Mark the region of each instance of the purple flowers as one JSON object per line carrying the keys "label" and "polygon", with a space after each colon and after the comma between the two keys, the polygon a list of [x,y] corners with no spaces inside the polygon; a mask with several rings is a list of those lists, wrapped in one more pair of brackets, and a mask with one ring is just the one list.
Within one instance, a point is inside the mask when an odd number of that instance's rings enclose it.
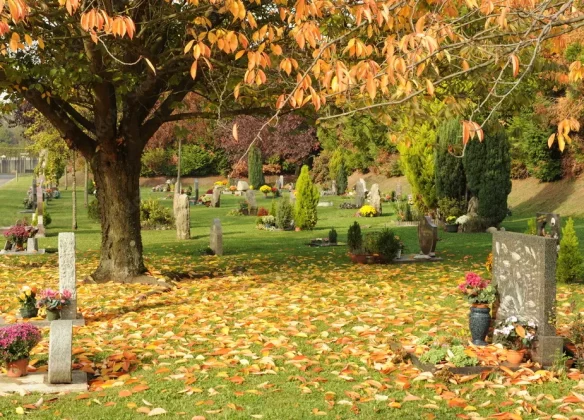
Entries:
{"label": "purple flowers", "polygon": [[28,358],[30,352],[40,341],[42,337],[39,329],[30,323],[19,323],[0,328],[0,361],[7,362],[16,361],[21,359]]}

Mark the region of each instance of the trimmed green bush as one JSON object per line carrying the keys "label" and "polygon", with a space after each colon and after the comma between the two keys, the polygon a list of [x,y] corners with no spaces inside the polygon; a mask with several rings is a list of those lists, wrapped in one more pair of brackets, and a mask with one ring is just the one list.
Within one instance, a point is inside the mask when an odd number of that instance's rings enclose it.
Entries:
{"label": "trimmed green bush", "polygon": [[348,179],[347,172],[345,166],[344,161],[343,159],[340,163],[336,176],[336,180],[337,192],[338,195],[341,195],[345,193],[348,185]]}
{"label": "trimmed green bush", "polygon": [[437,145],[435,155],[435,164],[436,192],[438,199],[448,198],[460,201],[464,198],[466,190],[466,178],[462,159],[454,156],[449,152],[449,148],[454,145],[460,145],[460,138],[462,130],[460,122],[455,118],[446,122],[440,126],[437,132]]}
{"label": "trimmed green bush", "polygon": [[154,199],[148,199],[150,200],[145,200],[140,203],[140,219],[142,227],[146,229],[161,229],[173,227],[174,218],[170,209],[161,205],[159,201]]}
{"label": "trimmed green bush", "polygon": [[295,213],[295,227],[298,227],[302,229],[312,229],[317,223],[317,207],[320,195],[317,187],[312,181],[310,177],[308,166],[304,165],[302,168],[301,173],[297,181],[296,188],[297,192],[296,196]]}
{"label": "trimmed green bush", "polygon": [[579,246],[579,242],[575,232],[573,218],[569,218],[562,230],[562,238],[560,242],[560,249],[557,263],[556,276],[558,281],[564,283],[571,283],[580,281],[583,277],[583,259],[580,253]]}
{"label": "trimmed green bush", "polygon": [[98,200],[95,198],[89,201],[87,209],[88,217],[91,220],[95,222],[100,222],[101,218],[100,214],[100,210]]}
{"label": "trimmed green bush", "polygon": [[347,244],[350,252],[356,254],[362,251],[363,243],[363,239],[359,223],[355,221],[349,228],[347,236]]}
{"label": "trimmed green bush", "polygon": [[293,209],[291,204],[289,198],[286,197],[279,200],[278,208],[276,214],[276,227],[279,229],[285,230],[290,228],[292,223],[293,217]]}
{"label": "trimmed green bush", "polygon": [[259,148],[252,146],[250,149],[248,156],[248,173],[249,185],[254,187],[254,189],[258,189],[265,184],[265,181],[263,173],[263,162],[261,152]]}

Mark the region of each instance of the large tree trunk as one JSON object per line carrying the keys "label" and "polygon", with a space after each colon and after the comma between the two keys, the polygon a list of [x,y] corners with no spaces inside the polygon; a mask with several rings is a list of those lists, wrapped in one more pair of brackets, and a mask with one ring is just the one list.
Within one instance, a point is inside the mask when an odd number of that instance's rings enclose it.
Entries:
{"label": "large tree trunk", "polygon": [[143,261],[142,253],[143,249],[140,226],[140,197],[139,186],[140,164],[140,155],[134,156],[128,152],[108,153],[101,152],[96,154],[91,161],[91,166],[97,190],[97,198],[100,206],[102,235],[100,264],[93,277],[97,282],[111,281],[126,282],[135,277],[142,275],[146,270]]}

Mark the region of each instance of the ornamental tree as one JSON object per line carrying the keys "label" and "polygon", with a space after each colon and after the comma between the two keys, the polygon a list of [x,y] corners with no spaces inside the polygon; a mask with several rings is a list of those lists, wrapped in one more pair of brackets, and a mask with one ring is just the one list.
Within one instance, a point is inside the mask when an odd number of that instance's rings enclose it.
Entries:
{"label": "ornamental tree", "polygon": [[320,195],[318,189],[311,179],[310,176],[308,166],[304,165],[301,170],[301,173],[297,181],[296,188],[296,192],[295,215],[294,219],[296,227],[303,229],[312,229],[316,226],[318,218],[317,215],[317,207]]}
{"label": "ornamental tree", "polygon": [[[351,2],[310,1],[184,0],[165,2],[150,0],[115,2],[108,0],[61,0],[57,2],[39,2],[32,0],[7,0],[1,2],[0,34],[4,41],[0,46],[0,86],[6,106],[25,99],[50,121],[70,147],[80,152],[91,164],[101,208],[102,235],[100,264],[93,276],[96,280],[127,280],[146,271],[143,261],[139,214],[139,189],[140,157],[146,144],[165,123],[194,118],[220,119],[244,113],[256,115],[274,105],[276,109],[265,124],[275,123],[283,109],[311,106],[317,111],[326,110],[323,120],[361,110],[396,106],[421,94],[440,95],[440,86],[468,73],[485,71],[490,88],[481,105],[497,107],[516,87],[547,40],[580,25],[584,19],[570,0],[495,2],[488,0],[425,2],[391,0]],[[176,107],[190,91],[206,99],[200,110],[186,111]],[[462,137],[464,143],[483,131],[477,122],[464,121]]]}

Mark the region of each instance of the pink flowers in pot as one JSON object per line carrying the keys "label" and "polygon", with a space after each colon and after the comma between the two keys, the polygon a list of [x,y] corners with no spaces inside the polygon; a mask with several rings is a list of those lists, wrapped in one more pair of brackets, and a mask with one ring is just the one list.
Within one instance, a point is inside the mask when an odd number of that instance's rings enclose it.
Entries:
{"label": "pink flowers in pot", "polygon": [[491,281],[482,278],[477,274],[473,272],[468,272],[465,277],[465,281],[458,286],[459,291],[467,296],[469,303],[474,304],[489,304],[493,303],[496,297],[496,288],[489,282]]}
{"label": "pink flowers in pot", "polygon": [[42,337],[39,329],[30,323],[19,323],[0,328],[0,361],[5,362],[10,362],[28,358],[31,350],[40,342]]}
{"label": "pink flowers in pot", "polygon": [[46,289],[40,292],[40,298],[37,302],[37,307],[40,308],[44,307],[48,310],[60,310],[64,306],[69,305],[73,293],[69,290],[64,290],[61,292],[54,290],[50,289]]}

